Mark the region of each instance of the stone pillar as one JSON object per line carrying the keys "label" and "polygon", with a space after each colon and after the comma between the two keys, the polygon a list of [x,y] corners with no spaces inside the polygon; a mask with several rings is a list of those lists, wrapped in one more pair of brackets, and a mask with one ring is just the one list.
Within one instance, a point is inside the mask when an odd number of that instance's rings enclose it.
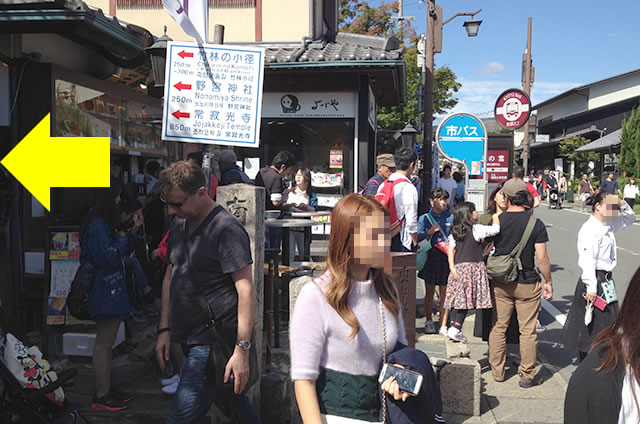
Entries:
{"label": "stone pillar", "polygon": [[415,326],[416,318],[416,253],[400,253],[392,252],[385,265],[385,272],[391,276],[399,294],[404,323],[406,337],[409,347],[415,347],[416,339],[416,330]]}
{"label": "stone pillar", "polygon": [[[245,228],[249,236],[253,261],[252,269],[253,273],[253,282],[256,289],[256,308],[254,317],[253,334],[252,338],[254,343],[252,349],[256,349],[261,376],[262,371],[263,343],[264,276],[264,246],[265,228],[264,224],[265,188],[246,184],[234,184],[219,187],[217,191],[217,202],[237,218]],[[248,394],[257,410],[260,411],[260,380],[249,390]]]}

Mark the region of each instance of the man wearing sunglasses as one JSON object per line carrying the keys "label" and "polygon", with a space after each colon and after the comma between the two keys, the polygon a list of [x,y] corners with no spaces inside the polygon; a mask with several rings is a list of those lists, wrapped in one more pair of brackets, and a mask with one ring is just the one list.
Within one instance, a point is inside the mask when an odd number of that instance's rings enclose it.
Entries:
{"label": "man wearing sunglasses", "polygon": [[[169,214],[175,217],[170,227],[167,252],[168,268],[163,282],[161,315],[155,354],[162,368],[169,359],[171,342],[181,344],[186,355],[180,383],[169,410],[167,423],[200,423],[213,401],[226,406],[225,410],[229,410],[237,423],[261,423],[258,415],[243,392],[249,377],[249,353],[254,310],[255,288],[252,281],[251,267],[252,261],[248,234],[236,218],[211,199],[207,192],[204,171],[192,161],[182,161],[173,164],[161,173],[158,183]],[[210,312],[204,309],[211,309],[216,321],[237,324],[237,345],[225,368],[225,382],[233,375],[233,391],[216,391],[214,376],[210,375],[208,366],[210,346],[216,341],[215,336],[206,325],[210,320]]]}

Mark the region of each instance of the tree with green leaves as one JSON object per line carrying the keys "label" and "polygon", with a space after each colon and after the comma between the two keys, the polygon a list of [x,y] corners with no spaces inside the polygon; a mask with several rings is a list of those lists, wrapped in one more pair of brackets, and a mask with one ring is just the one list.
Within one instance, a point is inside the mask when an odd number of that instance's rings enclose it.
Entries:
{"label": "tree with green leaves", "polygon": [[590,140],[580,136],[575,136],[566,138],[559,142],[558,146],[559,150],[559,156],[565,158],[570,162],[575,162],[575,175],[581,176],[583,173],[589,174],[591,171],[589,167],[589,162],[598,162],[599,158],[599,154],[594,152],[576,152],[576,149],[589,143]]}
{"label": "tree with green leaves", "polygon": [[634,108],[629,117],[624,119],[622,123],[620,155],[618,164],[618,168],[624,171],[629,175],[640,176],[640,113],[637,108]]}
{"label": "tree with green leaves", "polygon": [[[381,107],[377,116],[379,132],[379,151],[392,151],[401,143],[392,136],[396,131],[402,129],[409,122],[417,129],[424,116],[418,113],[418,101],[416,97],[418,90],[422,82],[422,71],[417,64],[417,43],[419,39],[409,21],[403,21],[398,29],[395,20],[391,19],[394,13],[398,12],[398,2],[387,3],[382,1],[378,7],[370,6],[366,0],[339,0],[339,31],[388,37],[397,36],[406,47],[404,58],[406,63],[407,85],[407,103],[391,107]],[[442,114],[455,107],[458,101],[454,96],[461,87],[454,72],[447,65],[434,70],[434,114]],[[422,136],[418,135],[418,140],[422,141]]]}

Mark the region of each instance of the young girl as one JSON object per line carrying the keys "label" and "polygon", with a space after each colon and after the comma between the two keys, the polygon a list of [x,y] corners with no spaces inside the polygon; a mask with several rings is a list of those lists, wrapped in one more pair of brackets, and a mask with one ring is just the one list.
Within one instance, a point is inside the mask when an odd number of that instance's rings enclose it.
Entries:
{"label": "young girl", "polygon": [[[378,202],[366,196],[350,194],[340,200],[332,212],[332,225],[327,258],[327,270],[323,275],[304,286],[296,301],[290,328],[291,371],[296,397],[304,424],[335,423],[379,422],[380,402],[377,378],[381,368],[384,348],[389,354],[398,341],[406,344],[398,297],[390,277],[383,272],[385,258],[390,252],[389,214]],[[408,395],[399,391],[397,382],[387,380],[381,388],[396,398],[406,400]]]}
{"label": "young girl", "polygon": [[443,301],[445,297],[449,270],[447,262],[447,254],[436,248],[438,242],[445,241],[449,236],[452,223],[452,215],[448,208],[449,194],[445,189],[438,187],[432,190],[430,199],[431,211],[421,216],[418,222],[418,242],[429,238],[433,247],[427,252],[427,259],[423,268],[417,275],[425,281],[425,291],[424,306],[426,322],[424,328],[425,334],[435,334],[437,330],[432,320],[433,316],[433,304],[436,286],[439,288],[439,302],[440,334],[446,335],[446,314]]}
{"label": "young girl", "polygon": [[448,259],[450,270],[444,307],[452,310],[447,334],[450,339],[461,342],[467,342],[461,330],[465,318],[469,309],[485,309],[492,308],[491,293],[486,268],[483,260],[481,243],[484,238],[494,236],[500,232],[498,214],[493,214],[492,225],[483,225],[477,224],[478,214],[472,202],[462,202],[455,208],[453,225],[449,242],[449,252]]}

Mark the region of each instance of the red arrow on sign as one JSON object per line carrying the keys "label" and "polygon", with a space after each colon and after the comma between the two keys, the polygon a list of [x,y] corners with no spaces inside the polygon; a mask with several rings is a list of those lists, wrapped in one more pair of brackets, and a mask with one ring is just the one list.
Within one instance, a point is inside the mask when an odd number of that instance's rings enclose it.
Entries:
{"label": "red arrow on sign", "polygon": [[183,59],[187,57],[191,58],[193,57],[193,53],[185,52],[184,50],[180,52],[179,51],[178,56],[179,56]]}
{"label": "red arrow on sign", "polygon": [[193,85],[187,84],[183,84],[182,82],[179,82],[173,86],[180,91],[183,89],[187,90],[191,90],[192,86]]}
{"label": "red arrow on sign", "polygon": [[190,113],[184,112],[180,112],[180,110],[179,110],[171,114],[179,120],[181,118],[188,118],[190,117]]}

